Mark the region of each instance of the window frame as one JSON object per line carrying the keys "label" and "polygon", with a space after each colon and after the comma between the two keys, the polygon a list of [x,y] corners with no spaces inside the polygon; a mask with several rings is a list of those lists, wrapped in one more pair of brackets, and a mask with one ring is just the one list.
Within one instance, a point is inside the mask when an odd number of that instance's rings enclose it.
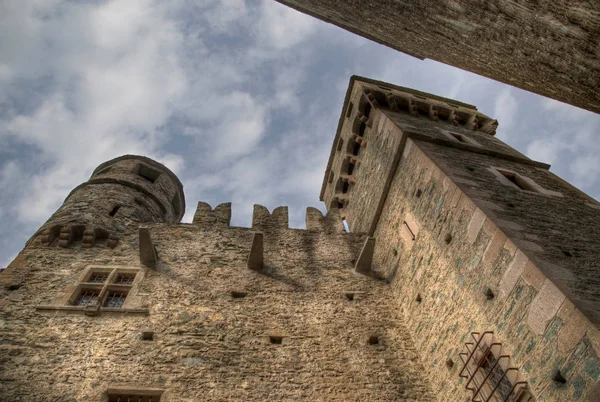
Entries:
{"label": "window frame", "polygon": [[[529,177],[510,169],[501,167],[490,167],[489,169],[501,184],[519,191],[531,194],[538,194],[542,195],[563,197],[563,194],[557,191],[548,190],[539,185],[539,184]],[[511,181],[510,175],[513,179]]]}
{"label": "window frame", "polygon": [[442,134],[452,141],[463,144],[478,147],[482,147],[482,145],[472,138],[465,134],[446,130],[444,129],[439,129]]}
{"label": "window frame", "polygon": [[[91,309],[95,308],[106,311],[127,309],[128,305],[128,299],[131,294],[131,291],[140,278],[140,268],[91,266],[87,268],[83,275],[78,282],[75,289],[67,301],[67,306]],[[109,295],[112,292],[126,293],[124,299],[120,307],[114,307],[106,306]],[[95,303],[85,304],[80,304],[79,301],[82,293],[90,291],[98,292],[98,296]],[[118,283],[117,280],[122,273],[134,277],[130,283]],[[97,274],[107,275],[104,282],[93,282],[89,281]]]}

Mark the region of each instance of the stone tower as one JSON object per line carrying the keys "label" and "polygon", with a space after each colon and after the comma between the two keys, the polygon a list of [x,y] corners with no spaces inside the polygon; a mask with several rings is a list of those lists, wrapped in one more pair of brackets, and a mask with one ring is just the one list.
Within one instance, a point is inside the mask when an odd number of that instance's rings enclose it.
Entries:
{"label": "stone tower", "polygon": [[141,223],[157,222],[176,223],[182,218],[185,210],[185,204],[182,185],[178,178],[165,166],[143,156],[124,155],[104,163],[95,170],[89,180],[75,188],[67,197],[62,205],[40,229],[29,242],[39,242],[45,245],[52,245],[56,243],[61,247],[68,247],[74,242],[81,242],[81,247],[93,247],[96,243],[110,247],[115,247],[121,234]]}
{"label": "stone tower", "polygon": [[[191,224],[178,223],[185,210],[181,183],[167,167],[142,156],[123,156],[97,167],[89,181],[76,188],[57,212],[38,231],[0,277],[0,393],[5,401],[40,401],[149,402],[246,400],[403,401],[466,400],[555,401],[598,400],[599,358],[597,257],[599,204],[550,173],[546,164],[530,160],[493,137],[497,122],[467,104],[359,77],[351,79],[320,195],[329,210],[325,215],[313,207],[306,210],[306,229],[289,229],[287,206],[270,210],[255,204],[251,227],[230,226],[231,206],[228,202],[214,207],[199,201]],[[353,231],[344,231],[343,219]]]}
{"label": "stone tower", "polygon": [[488,77],[536,93],[600,113],[600,4],[596,1],[554,1],[550,2],[498,0],[485,1],[467,0],[437,1],[428,0],[414,1],[384,0],[368,2],[357,0],[276,0],[283,4],[364,37],[420,59],[431,59]]}
{"label": "stone tower", "polygon": [[497,122],[464,103],[360,77],[351,78],[322,187],[321,198],[329,208],[337,208],[353,232],[364,232],[375,239],[373,269],[387,280],[414,340],[434,392],[444,400],[465,400],[467,388],[474,400],[536,400],[540,401],[599,400],[600,336],[597,328],[600,321],[600,224],[599,203],[548,171],[549,165],[531,160],[494,137]]}

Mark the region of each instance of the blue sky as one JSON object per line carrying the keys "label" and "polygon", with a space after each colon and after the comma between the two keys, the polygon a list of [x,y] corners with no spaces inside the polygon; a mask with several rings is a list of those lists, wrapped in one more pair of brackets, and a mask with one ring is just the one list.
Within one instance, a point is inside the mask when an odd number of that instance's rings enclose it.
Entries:
{"label": "blue sky", "polygon": [[33,233],[58,208],[71,189],[88,178],[94,168],[102,162],[125,153],[144,154],[169,166],[183,182],[188,207],[183,221],[190,222],[199,199],[213,205],[230,200],[233,204],[233,225],[250,226],[253,203],[263,204],[271,210],[280,205],[289,205],[291,227],[303,227],[306,206],[324,207],[317,197],[350,75],[357,74],[475,104],[482,112],[499,120],[498,137],[532,158],[552,164],[552,171],[599,200],[600,196],[600,116],[429,60],[421,61],[382,46],[268,0],[176,1],[127,0],[113,1],[4,0],[0,5],[0,254],[0,267],[7,265]]}

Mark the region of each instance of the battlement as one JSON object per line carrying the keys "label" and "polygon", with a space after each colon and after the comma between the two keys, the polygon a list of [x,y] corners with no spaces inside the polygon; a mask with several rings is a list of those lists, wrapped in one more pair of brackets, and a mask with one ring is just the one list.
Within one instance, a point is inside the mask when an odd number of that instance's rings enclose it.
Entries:
{"label": "battlement", "polygon": [[210,230],[213,228],[218,228],[229,227],[231,218],[231,202],[220,204],[213,209],[208,203],[200,201],[198,203],[196,211],[194,215],[192,223],[200,227],[204,230]]}
{"label": "battlement", "polygon": [[[199,201],[193,219],[192,224],[197,226],[204,231],[218,230],[230,227],[231,213],[231,202],[220,204],[213,209],[208,203]],[[277,207],[271,212],[264,206],[255,203],[253,208],[252,229],[256,231],[266,231],[289,228],[289,221],[288,206],[283,206]],[[319,209],[309,206],[306,210],[306,230],[331,234],[341,233],[345,233],[345,231],[340,213],[337,208],[331,208],[325,216]]]}

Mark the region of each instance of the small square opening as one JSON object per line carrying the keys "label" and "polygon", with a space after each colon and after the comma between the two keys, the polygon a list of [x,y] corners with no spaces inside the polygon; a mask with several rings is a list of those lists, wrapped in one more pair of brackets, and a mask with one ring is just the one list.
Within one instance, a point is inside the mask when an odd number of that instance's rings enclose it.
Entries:
{"label": "small square opening", "polygon": [[282,344],[283,336],[274,335],[270,335],[269,338],[271,344],[275,344],[279,345]]}
{"label": "small square opening", "polygon": [[146,165],[142,164],[141,164],[139,165],[138,166],[138,175],[143,178],[151,182],[153,184],[160,175],[160,172],[151,168]]}
{"label": "small square opening", "polygon": [[351,292],[347,292],[349,293],[345,293],[345,297],[346,295],[347,300],[352,301],[354,300],[355,296],[355,294]]}
{"label": "small square opening", "polygon": [[114,217],[120,208],[120,205],[115,205],[117,206],[114,206],[112,210],[109,212],[109,216]]}
{"label": "small square opening", "polygon": [[371,345],[378,345],[379,343],[379,337],[376,335],[370,335],[368,340],[368,344]]}

